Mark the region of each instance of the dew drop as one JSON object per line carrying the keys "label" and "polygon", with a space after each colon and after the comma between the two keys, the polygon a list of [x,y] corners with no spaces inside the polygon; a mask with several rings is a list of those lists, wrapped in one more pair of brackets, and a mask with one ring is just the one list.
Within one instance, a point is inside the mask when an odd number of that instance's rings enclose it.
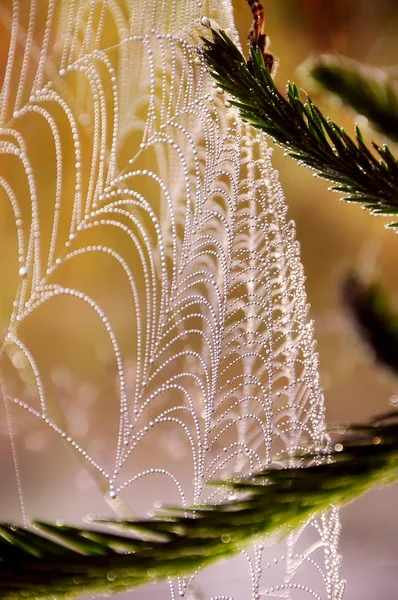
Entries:
{"label": "dew drop", "polygon": [[19,270],[19,275],[22,277],[26,277],[28,275],[29,271],[28,267],[26,266],[21,266]]}
{"label": "dew drop", "polygon": [[397,395],[393,395],[390,397],[390,401],[389,401],[391,406],[398,406],[398,397]]}
{"label": "dew drop", "polygon": [[202,16],[200,20],[201,25],[204,27],[211,28],[211,21],[208,17],[204,16]]}

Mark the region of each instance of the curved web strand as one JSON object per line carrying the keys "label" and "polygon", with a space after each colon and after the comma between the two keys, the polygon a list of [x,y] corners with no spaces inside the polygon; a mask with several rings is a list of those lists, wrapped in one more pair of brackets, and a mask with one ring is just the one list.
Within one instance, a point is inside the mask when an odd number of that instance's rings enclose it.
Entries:
{"label": "curved web strand", "polygon": [[[109,511],[109,504],[118,514],[145,513],[157,502],[186,505],[225,499],[225,490],[205,487],[206,481],[252,473],[263,466],[290,460],[300,451],[326,447],[324,406],[294,224],[287,222],[284,198],[265,141],[243,127],[213,85],[197,52],[203,13],[234,30],[229,1],[34,1],[22,5],[8,0],[0,5],[0,38],[6,51],[0,55],[1,90],[0,95],[0,203],[4,218],[0,241],[5,282],[2,307],[1,383],[4,402],[1,449],[16,471],[13,480],[7,467],[1,477],[8,483],[0,494],[2,519],[20,519],[11,509],[19,498],[24,518],[78,518],[89,511]],[[281,545],[269,539],[223,565],[169,585],[170,597],[213,598],[341,598],[343,587],[339,577],[338,516],[334,510],[310,522]],[[151,587],[151,597],[165,597],[165,586]]]}

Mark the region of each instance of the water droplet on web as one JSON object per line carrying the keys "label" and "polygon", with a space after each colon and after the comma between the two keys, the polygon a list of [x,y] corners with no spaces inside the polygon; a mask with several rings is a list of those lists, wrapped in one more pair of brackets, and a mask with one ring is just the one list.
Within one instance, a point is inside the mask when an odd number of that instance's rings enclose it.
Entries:
{"label": "water droplet on web", "polygon": [[398,395],[395,395],[395,394],[391,396],[389,401],[391,406],[397,407],[398,405]]}

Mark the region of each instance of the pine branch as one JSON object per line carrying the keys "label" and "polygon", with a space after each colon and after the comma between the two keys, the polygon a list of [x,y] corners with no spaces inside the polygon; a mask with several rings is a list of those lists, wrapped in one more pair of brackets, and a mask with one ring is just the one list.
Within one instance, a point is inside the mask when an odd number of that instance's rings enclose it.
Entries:
{"label": "pine branch", "polygon": [[346,278],[343,288],[343,298],[346,305],[349,309],[362,337],[371,347],[377,360],[398,374],[398,316],[392,311],[387,294],[380,284],[375,282],[368,285],[363,282],[354,274]]}
{"label": "pine branch", "polygon": [[356,141],[352,140],[343,129],[325,117],[309,96],[304,104],[301,100],[299,91],[295,83],[289,83],[287,99],[278,91],[270,74],[265,66],[261,51],[255,47],[251,48],[252,75],[242,54],[230,38],[222,30],[218,32],[212,29],[213,41],[202,38],[204,43],[202,50],[205,61],[216,83],[232,97],[230,103],[237,107],[242,118],[271,137],[276,143],[285,149],[287,154],[302,164],[314,170],[316,175],[334,183],[332,190],[342,193],[347,201],[361,203],[374,214],[387,215],[398,215],[398,163],[387,146],[380,147],[373,143],[379,158],[375,157],[365,144],[360,129],[356,127]]}
{"label": "pine branch", "polygon": [[311,77],[326,90],[338,96],[342,102],[351,107],[358,113],[368,118],[374,128],[394,141],[398,141],[398,83],[383,70],[363,65],[356,61],[339,56],[325,55],[310,60],[306,63],[305,67]]}
{"label": "pine branch", "polygon": [[276,532],[287,534],[308,518],[333,504],[340,505],[350,501],[367,491],[376,484],[388,485],[398,478],[398,423],[382,418],[379,422],[350,427],[344,440],[337,444],[332,454],[302,457],[299,468],[267,469],[248,479],[224,482],[225,487],[238,495],[238,499],[217,505],[196,507],[188,510],[170,508],[153,520],[119,521],[106,520],[93,522],[121,530],[125,535],[85,528],[61,526],[38,522],[34,524],[38,532],[4,524],[0,526],[0,599],[72,598],[89,593],[114,593],[170,577],[181,576],[235,553],[256,540]]}

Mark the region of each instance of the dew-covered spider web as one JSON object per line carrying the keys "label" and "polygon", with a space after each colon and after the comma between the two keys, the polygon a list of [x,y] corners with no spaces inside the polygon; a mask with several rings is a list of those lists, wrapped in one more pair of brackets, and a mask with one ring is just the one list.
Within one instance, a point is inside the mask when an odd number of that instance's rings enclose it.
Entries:
{"label": "dew-covered spider web", "polygon": [[[88,513],[129,516],[150,514],[156,503],[186,505],[224,499],[225,490],[205,487],[206,481],[254,471],[303,450],[326,447],[324,405],[294,223],[287,221],[287,208],[265,139],[244,126],[209,78],[197,48],[200,36],[207,33],[200,20],[203,14],[235,35],[230,0],[7,0],[0,2],[0,171],[1,357],[0,520],[20,522],[38,518],[75,522]],[[341,599],[343,591],[337,547],[339,528],[338,514],[333,510],[308,523],[286,541],[266,540],[231,560],[180,581],[153,586],[125,595],[130,598],[248,598]]]}

